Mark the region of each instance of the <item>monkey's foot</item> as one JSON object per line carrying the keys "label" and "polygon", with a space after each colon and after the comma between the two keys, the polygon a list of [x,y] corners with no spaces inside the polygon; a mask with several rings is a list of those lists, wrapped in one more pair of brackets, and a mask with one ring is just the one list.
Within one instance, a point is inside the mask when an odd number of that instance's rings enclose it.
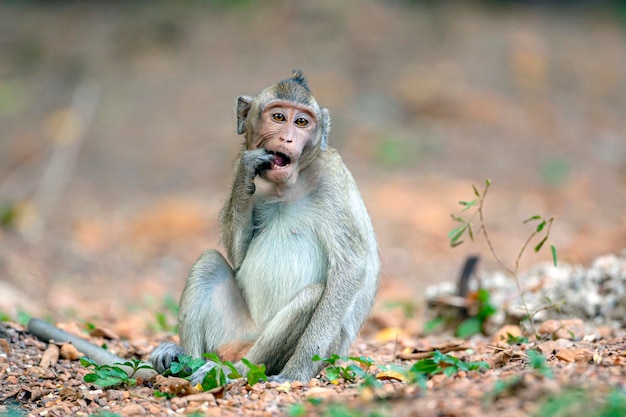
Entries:
{"label": "monkey's foot", "polygon": [[279,384],[281,384],[287,382],[293,382],[293,379],[287,377],[282,374],[276,374],[278,375],[274,375],[268,376],[268,381],[271,382],[275,382]]}
{"label": "monkey's foot", "polygon": [[[214,368],[219,365],[212,361],[209,360],[195,372],[191,376],[190,380],[192,385],[194,386],[198,384],[202,384],[205,376],[208,373]],[[226,379],[226,384],[231,382],[236,380],[228,377],[231,372],[231,369],[224,366],[222,370]]]}
{"label": "monkey's foot", "polygon": [[170,368],[171,363],[175,360],[180,356],[185,354],[184,349],[180,346],[172,342],[168,342],[160,345],[152,352],[149,359],[154,369],[160,374],[161,374]]}

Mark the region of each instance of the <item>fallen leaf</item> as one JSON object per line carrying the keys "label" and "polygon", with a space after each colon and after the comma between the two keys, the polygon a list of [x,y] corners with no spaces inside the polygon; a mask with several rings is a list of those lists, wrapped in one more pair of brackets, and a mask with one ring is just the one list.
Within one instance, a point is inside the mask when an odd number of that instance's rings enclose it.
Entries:
{"label": "fallen leaf", "polygon": [[61,346],[60,350],[60,354],[62,358],[72,360],[77,360],[84,356],[84,354],[78,351],[75,346],[71,343],[66,343]]}
{"label": "fallen leaf", "polygon": [[9,354],[10,356],[11,352],[10,346],[7,340],[3,338],[0,338],[0,350],[4,351],[8,356]]}
{"label": "fallen leaf", "polygon": [[[192,386],[190,381],[182,378],[172,377],[165,377],[161,375],[157,375],[155,385],[161,392],[166,393],[172,394],[178,396],[185,396],[196,393],[196,389]],[[199,383],[196,387],[199,385],[201,390],[201,386]]]}
{"label": "fallen leaf", "polygon": [[376,379],[381,380],[395,380],[406,383],[410,380],[403,373],[396,371],[390,370],[386,370],[388,371],[382,371],[376,374]]}
{"label": "fallen leaf", "polygon": [[275,388],[277,391],[284,392],[286,393],[291,392],[292,386],[293,385],[289,382],[285,382],[279,385]]}
{"label": "fallen leaf", "polygon": [[593,353],[585,349],[564,349],[559,351],[556,355],[558,359],[568,362],[588,362],[593,359]]}
{"label": "fallen leaf", "polygon": [[50,343],[47,348],[42,355],[42,357],[39,366],[45,369],[57,364],[59,357],[59,353],[60,351],[58,346],[52,343]]}
{"label": "fallen leaf", "polygon": [[499,329],[493,334],[492,339],[492,344],[502,343],[502,342],[506,343],[509,338],[509,335],[513,337],[518,337],[522,336],[522,332],[520,327],[516,325],[505,325]]}
{"label": "fallen leaf", "polygon": [[407,351],[403,351],[397,354],[397,358],[405,360],[411,360],[422,359],[430,357],[438,350],[442,353],[448,353],[454,351],[463,351],[469,349],[469,348],[464,341],[451,341],[421,349],[417,348]]}
{"label": "fallen leaf", "polygon": [[97,326],[89,332],[89,335],[93,337],[102,337],[106,339],[112,340],[116,340],[120,338],[115,332],[108,328],[104,327]]}
{"label": "fallen leaf", "polygon": [[405,333],[402,329],[394,327],[390,327],[382,330],[377,333],[375,337],[375,340],[382,343],[392,341],[406,337]]}
{"label": "fallen leaf", "polygon": [[502,350],[498,352],[491,357],[489,361],[489,365],[490,369],[498,368],[503,366],[510,362],[510,360],[514,357],[515,353],[512,349],[505,349],[507,350]]}
{"label": "fallen leaf", "polygon": [[542,323],[538,331],[542,335],[548,335],[556,339],[579,340],[583,338],[585,334],[584,323],[581,319],[572,319],[568,320],[548,320]]}

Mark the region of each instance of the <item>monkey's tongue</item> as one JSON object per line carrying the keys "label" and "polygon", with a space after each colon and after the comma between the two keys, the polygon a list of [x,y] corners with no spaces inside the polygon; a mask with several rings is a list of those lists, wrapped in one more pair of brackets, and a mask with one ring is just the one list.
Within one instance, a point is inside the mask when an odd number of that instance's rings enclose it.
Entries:
{"label": "monkey's tongue", "polygon": [[281,153],[275,153],[274,155],[273,164],[280,167],[283,167],[288,165],[290,161],[289,157]]}

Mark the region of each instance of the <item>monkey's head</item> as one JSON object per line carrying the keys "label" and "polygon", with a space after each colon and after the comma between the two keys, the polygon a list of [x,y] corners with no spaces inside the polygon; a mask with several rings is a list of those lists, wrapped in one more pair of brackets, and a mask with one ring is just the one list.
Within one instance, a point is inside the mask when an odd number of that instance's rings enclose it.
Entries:
{"label": "monkey's head", "polygon": [[254,97],[240,96],[237,101],[237,132],[244,135],[247,150],[263,148],[275,156],[269,167],[260,174],[274,183],[294,183],[298,172],[312,162],[327,146],[327,138],[330,127],[330,118],[328,110],[319,106],[308,87],[307,82],[301,71],[294,70],[290,77],[267,88]]}

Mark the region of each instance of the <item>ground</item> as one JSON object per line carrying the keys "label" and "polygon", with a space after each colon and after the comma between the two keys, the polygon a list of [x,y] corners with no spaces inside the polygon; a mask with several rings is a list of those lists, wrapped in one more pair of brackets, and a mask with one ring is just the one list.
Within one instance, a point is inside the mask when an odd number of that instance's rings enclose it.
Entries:
{"label": "ground", "polygon": [[[93,412],[112,403],[139,405],[150,414],[170,410],[190,411],[184,399],[154,399],[149,382],[137,388],[98,391],[80,380],[85,371],[76,361],[63,360],[46,370],[38,366],[44,347],[15,325],[28,315],[85,328],[85,322],[112,329],[119,338],[106,342],[119,352],[144,358],[157,343],[172,336],[171,300],[178,299],[188,268],[205,248],[221,248],[216,217],[228,190],[231,165],[240,140],[235,133],[233,107],[237,95],[251,94],[287,76],[294,66],[303,70],[319,102],[330,109],[333,125],[330,142],[338,148],[359,184],[378,235],[383,263],[382,284],[374,315],[352,352],[389,365],[403,349],[449,342],[451,335],[423,336],[424,295],[426,286],[456,279],[467,254],[480,253],[482,271],[500,270],[483,241],[450,249],[446,235],[454,226],[449,213],[459,213],[458,201],[473,198],[472,185],[492,181],[485,212],[494,245],[504,262],[511,266],[530,229],[521,222],[532,215],[557,216],[550,240],[558,249],[559,261],[587,265],[598,256],[623,251],[626,240],[626,54],[626,35],[620,10],[585,5],[544,7],[471,2],[352,2],[209,2],[183,6],[164,3],[0,3],[0,201],[3,226],[0,230],[0,310],[9,320],[2,333],[2,400],[32,411],[67,414],[63,407],[85,406]],[[587,405],[610,398],[611,378],[624,377],[622,328],[607,333],[590,324],[585,335],[598,337],[570,342],[585,350],[613,360],[568,362],[546,353],[554,378],[538,375],[522,354],[498,369],[447,378],[433,377],[426,389],[392,380],[374,394],[341,384],[316,386],[351,397],[350,405],[389,414],[460,415],[530,413],[560,387],[589,387]],[[285,412],[311,390],[310,385],[283,392],[264,385],[249,389],[236,385],[208,402],[210,413],[241,402],[272,413]],[[489,361],[498,352],[478,337],[457,355]],[[509,375],[523,375],[524,380],[495,399],[483,397]],[[549,251],[523,256],[521,270],[551,259]],[[381,341],[380,331],[401,327],[407,340]],[[519,351],[547,342],[547,338],[514,347]],[[25,388],[42,387],[38,397]]]}

